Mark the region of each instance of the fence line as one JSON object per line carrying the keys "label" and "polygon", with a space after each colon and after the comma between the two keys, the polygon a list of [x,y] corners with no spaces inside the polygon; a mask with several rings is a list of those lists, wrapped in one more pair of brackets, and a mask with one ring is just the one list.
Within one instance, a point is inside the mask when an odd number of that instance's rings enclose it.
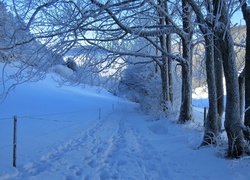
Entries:
{"label": "fence line", "polygon": [[[101,109],[101,110],[106,109],[111,109],[111,113],[115,109],[114,104],[111,104],[111,107],[107,107],[107,106],[103,108],[104,107],[100,108],[90,109],[86,109],[77,111],[61,112],[54,113],[42,114],[26,115],[18,116],[18,119],[25,119],[23,118],[35,119],[39,120],[38,117],[49,116],[63,115],[70,114],[74,114],[86,112],[93,111],[93,112],[97,112],[98,115],[100,110]],[[11,120],[14,118],[12,117],[3,117],[5,118],[0,118],[0,121],[5,120]],[[61,120],[57,120],[55,121],[59,121]],[[51,119],[46,119],[49,120]],[[40,120],[42,120],[41,118]]]}
{"label": "fence line", "polygon": [[0,147],[0,149],[4,149],[10,147],[12,147],[13,144],[8,144],[10,145],[7,145]]}
{"label": "fence line", "polygon": [[[18,118],[25,118],[36,117],[51,116],[60,115],[73,114],[85,112],[91,111],[91,109],[86,109],[84,110],[65,112],[52,113],[48,114],[44,114],[30,115],[18,116]],[[93,109],[92,111],[94,111]]]}
{"label": "fence line", "polygon": [[[44,135],[50,134],[54,132],[57,132],[68,128],[77,124],[81,123],[83,121],[79,120],[74,122],[77,122],[66,126],[65,126],[49,131],[47,131],[38,135],[34,136],[34,138],[39,137],[46,136]],[[10,147],[14,146],[12,145],[14,144],[10,144],[8,145],[7,145],[0,147],[0,149],[4,149]],[[28,143],[23,143],[17,142],[16,145],[18,145],[18,146],[27,144]],[[96,117],[94,120],[100,119]],[[72,120],[71,122],[73,122]]]}
{"label": "fence line", "polygon": [[41,121],[54,122],[63,122],[61,123],[68,122],[77,122],[82,120],[65,120],[51,119],[43,118],[29,117],[25,117],[28,119],[37,120]]}
{"label": "fence line", "polygon": [[[201,109],[200,111],[198,110],[193,109],[193,111],[204,115],[204,109],[201,108],[201,107],[197,107]],[[207,115],[209,108],[210,107],[205,106],[207,107],[203,107],[206,108],[206,115]],[[222,120],[225,120],[224,114],[222,117]],[[203,116],[203,120],[207,119],[205,118],[207,117]],[[202,111],[203,109],[203,113]]]}
{"label": "fence line", "polygon": [[[34,115],[28,116],[29,115],[23,116],[17,116],[18,119],[32,119],[40,121],[56,122],[69,123],[75,122],[75,123],[65,126],[49,131],[43,133],[39,135],[34,136],[37,137],[41,137],[54,132],[57,132],[75,125],[80,123],[84,120],[62,120],[56,119],[42,118],[40,117],[47,116],[62,115],[69,114],[73,114],[85,112],[92,111],[93,113],[96,112],[96,117],[93,118],[94,122],[96,120],[100,120],[100,119],[102,115],[100,112],[100,109],[102,110],[105,109],[110,109],[110,112],[114,113],[114,104],[111,104],[113,105],[109,108],[107,107],[103,108],[97,108],[90,110],[92,109],[87,110],[87,109],[79,111],[74,111],[58,113],[42,114],[38,115]],[[8,148],[13,146],[13,144],[6,144],[8,145],[1,146],[0,149],[3,149]],[[11,120],[14,118],[12,117],[9,118],[7,117],[3,118],[0,118],[0,120]],[[26,144],[17,142],[17,143],[15,144],[20,145]]]}
{"label": "fence line", "polygon": [[7,118],[0,118],[0,121],[8,120],[13,119],[13,117],[9,118],[5,117]]}

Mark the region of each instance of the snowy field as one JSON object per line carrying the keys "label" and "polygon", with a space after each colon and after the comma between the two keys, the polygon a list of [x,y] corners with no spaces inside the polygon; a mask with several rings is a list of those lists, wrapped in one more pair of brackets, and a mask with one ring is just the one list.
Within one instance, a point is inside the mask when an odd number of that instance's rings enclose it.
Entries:
{"label": "snowy field", "polygon": [[[203,107],[207,105],[206,99],[194,99],[196,121],[183,125],[176,124],[176,120],[170,117],[156,121],[151,117],[141,113],[138,105],[116,97],[103,90],[99,92],[97,88],[85,86],[85,88],[79,87],[57,87],[56,83],[52,81],[49,74],[46,79],[42,81],[20,85],[7,98],[4,103],[0,105],[0,180],[22,179],[27,180],[89,180],[109,179],[134,180],[186,180],[193,179],[200,180],[204,179],[219,180],[223,179],[232,180],[245,180],[250,179],[250,157],[245,157],[235,160],[225,159],[225,140],[222,139],[217,147],[210,146],[205,148],[197,149],[203,135]],[[13,117],[17,115],[17,168],[12,167]]]}

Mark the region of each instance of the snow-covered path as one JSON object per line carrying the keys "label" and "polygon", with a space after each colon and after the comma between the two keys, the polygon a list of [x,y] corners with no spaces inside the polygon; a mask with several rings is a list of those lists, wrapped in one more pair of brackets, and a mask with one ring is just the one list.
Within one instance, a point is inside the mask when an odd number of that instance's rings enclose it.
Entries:
{"label": "snow-covered path", "polygon": [[[156,120],[150,116],[143,114],[137,104],[116,97],[105,91],[97,93],[95,88],[67,87],[57,88],[46,81],[20,86],[0,107],[1,116],[0,121],[0,180],[99,180],[109,180],[113,179],[126,180],[191,180],[195,179],[202,180],[218,180],[222,179],[233,180],[248,180],[250,176],[250,160],[248,156],[235,160],[224,159],[226,142],[222,139],[217,147],[209,146],[197,150],[203,135],[202,113],[204,108],[194,108],[196,121],[181,125],[176,123],[176,118],[171,116]],[[17,168],[12,168],[12,138],[13,122],[12,115],[18,115]],[[11,117],[6,119],[1,117]]]}
{"label": "snow-covered path", "polygon": [[114,111],[107,114],[80,133],[68,139],[64,142],[43,154],[38,159],[34,159],[18,166],[15,170],[0,177],[1,179],[60,180],[84,179],[95,180],[118,179],[125,180],[129,179],[136,180],[155,180],[208,179],[223,179],[226,173],[229,179],[248,179],[250,174],[241,168],[250,165],[248,159],[236,161],[229,161],[217,156],[221,153],[216,149],[211,147],[198,150],[196,149],[203,132],[194,132],[192,123],[182,126],[168,120],[152,121],[146,116],[138,112],[138,106],[125,103],[118,106]]}
{"label": "snow-covered path", "polygon": [[[12,175],[12,178],[23,179],[29,177],[29,179],[80,179],[159,179],[164,178],[168,179],[168,172],[167,167],[164,163],[160,153],[150,144],[148,139],[144,137],[142,132],[134,125],[140,122],[141,118],[134,106],[127,106],[127,110],[122,109],[118,109],[102,118],[93,125],[77,136],[71,138],[64,143],[54,149],[50,152],[48,152],[35,161],[24,164],[22,168]],[[11,177],[9,173],[8,177]]]}
{"label": "snow-covered path", "polygon": [[28,161],[21,164],[19,163],[17,168],[13,168],[10,172],[0,174],[0,180],[10,179],[51,180],[80,180],[84,179],[95,180],[118,179],[125,180],[129,179],[136,180],[157,180],[206,179],[223,179],[225,175],[231,179],[248,179],[250,173],[243,170],[250,164],[248,159],[232,161],[227,160],[217,156],[221,153],[216,149],[211,147],[198,150],[196,148],[202,136],[202,132],[194,131],[192,123],[182,126],[168,120],[153,121],[147,116],[139,112],[136,105],[125,102],[120,104],[112,111],[90,125],[80,133],[70,137],[64,142],[55,145],[46,152],[41,153],[39,158]]}

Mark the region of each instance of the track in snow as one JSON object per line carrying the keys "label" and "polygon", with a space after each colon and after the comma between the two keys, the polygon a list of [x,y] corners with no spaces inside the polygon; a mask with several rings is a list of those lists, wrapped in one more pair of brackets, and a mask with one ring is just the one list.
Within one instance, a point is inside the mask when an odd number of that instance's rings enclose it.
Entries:
{"label": "track in snow", "polygon": [[134,126],[138,112],[136,114],[135,110],[130,107],[132,109],[118,110],[108,115],[104,118],[100,120],[94,125],[76,137],[72,138],[52,151],[42,156],[39,160],[25,164],[14,177],[18,178],[27,177],[27,175],[31,179],[64,179],[68,180],[73,179],[158,179],[164,177],[167,179],[168,173],[167,167],[162,160],[162,155],[150,144],[148,140],[139,129]]}

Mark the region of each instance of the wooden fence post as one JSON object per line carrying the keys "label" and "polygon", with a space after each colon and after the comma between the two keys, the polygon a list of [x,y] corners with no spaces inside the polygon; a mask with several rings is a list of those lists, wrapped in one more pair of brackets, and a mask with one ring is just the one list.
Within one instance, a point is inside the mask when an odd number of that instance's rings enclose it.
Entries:
{"label": "wooden fence post", "polygon": [[204,107],[204,126],[205,128],[206,118],[206,107]]}
{"label": "wooden fence post", "polygon": [[16,136],[17,122],[17,118],[18,117],[14,116],[14,130],[13,134],[14,132],[13,137],[13,167],[16,167],[16,152],[17,144],[16,146],[17,140]]}

